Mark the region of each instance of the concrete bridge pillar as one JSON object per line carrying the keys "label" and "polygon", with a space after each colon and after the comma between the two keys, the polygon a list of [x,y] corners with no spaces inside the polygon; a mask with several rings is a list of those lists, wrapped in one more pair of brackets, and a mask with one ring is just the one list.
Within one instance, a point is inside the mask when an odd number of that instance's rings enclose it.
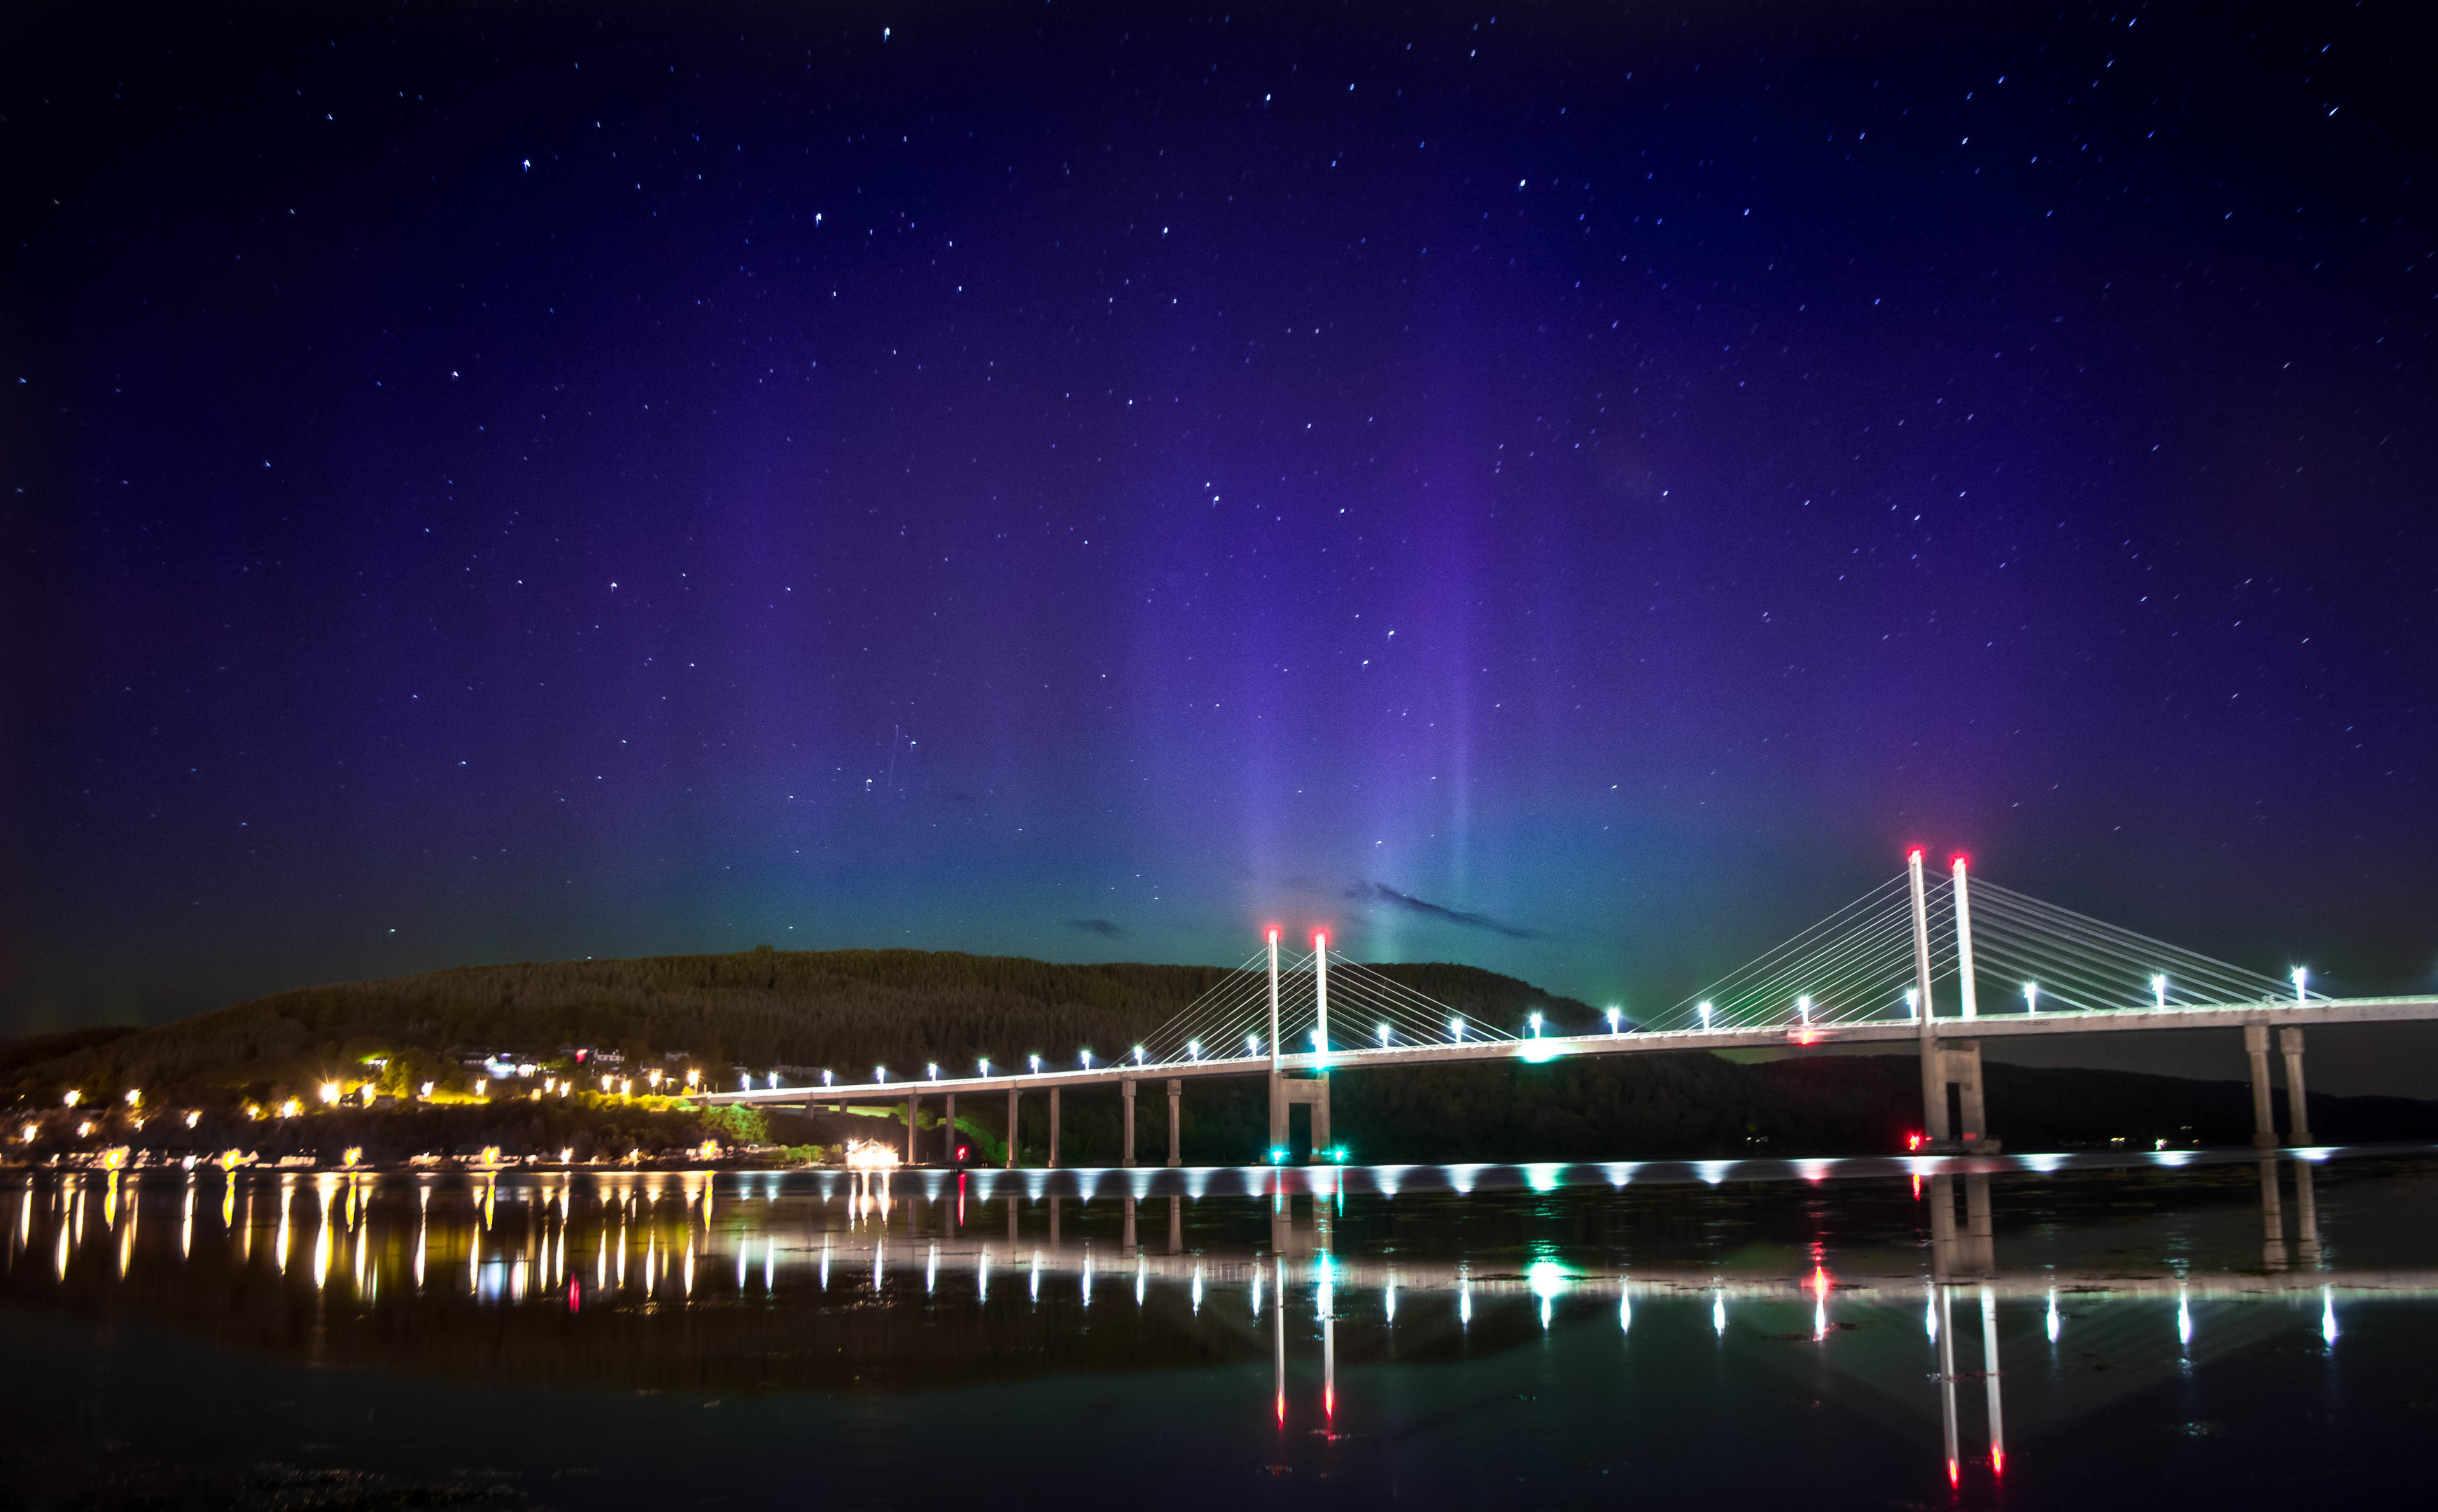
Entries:
{"label": "concrete bridge pillar", "polygon": [[[1013,1170],[1017,1165],[1019,1090],[1012,1084],[1007,1093],[1006,1146],[1005,1168]],[[1011,1206],[1011,1223],[1013,1236],[1014,1210]]]}
{"label": "concrete bridge pillar", "polygon": [[918,1159],[916,1141],[918,1118],[919,1094],[910,1094],[907,1103],[906,1123],[905,1162],[910,1166],[916,1164]]}
{"label": "concrete bridge pillar", "polygon": [[1168,1104],[1168,1141],[1166,1166],[1175,1168],[1181,1166],[1180,1138],[1179,1134],[1182,1079],[1169,1079],[1167,1083]]}
{"label": "concrete bridge pillar", "polygon": [[[1963,1128],[1958,1132],[1962,1139],[1975,1146],[1985,1146],[1988,1138],[1983,1083],[1981,1044],[1978,1040],[1947,1042],[1944,1056],[1948,1079],[1957,1086],[1959,1110]],[[1940,1101],[1944,1102],[1944,1090],[1942,1086]]]}
{"label": "concrete bridge pillar", "polygon": [[[1132,1169],[1136,1164],[1135,1117],[1138,1082],[1133,1079],[1122,1079],[1121,1082],[1122,1115],[1122,1167]],[[1128,1198],[1130,1211],[1132,1199]]]}
{"label": "concrete bridge pillar", "polygon": [[2297,1147],[2311,1144],[2303,1064],[2304,1032],[2299,1026],[2280,1029],[2279,1041],[2286,1069],[2290,1139]]}
{"label": "concrete bridge pillar", "polygon": [[[2308,1126],[2307,1100],[2303,1066],[2304,1032],[2300,1027],[2286,1027],[2279,1029],[2279,1046],[2285,1061],[2288,1104],[2289,1140],[2296,1147],[2312,1145],[2315,1139]],[[2306,1264],[2318,1264],[2323,1255],[2317,1231],[2313,1164],[2308,1160],[2297,1159],[2294,1164],[2297,1200],[2297,1246],[2300,1258]]]}
{"label": "concrete bridge pillar", "polygon": [[2270,1027],[2263,1023],[2246,1024],[2243,1032],[2250,1069],[2255,1129],[2252,1139],[2255,1148],[2266,1151],[2277,1148],[2269,1057]]}

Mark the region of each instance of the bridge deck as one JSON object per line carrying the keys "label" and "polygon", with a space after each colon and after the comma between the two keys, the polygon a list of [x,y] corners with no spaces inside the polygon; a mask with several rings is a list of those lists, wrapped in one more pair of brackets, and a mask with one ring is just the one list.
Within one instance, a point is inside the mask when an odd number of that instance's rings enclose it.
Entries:
{"label": "bridge deck", "polygon": [[[1918,1039],[1921,1026],[1915,1020],[1891,1018],[1822,1025],[1806,1031],[1793,1024],[1655,1032],[1639,1030],[1502,1041],[1397,1045],[1281,1056],[1277,1066],[1289,1073],[1360,1070],[1414,1064],[1521,1060],[1531,1064],[1573,1057],[1740,1048],[1906,1043]],[[2438,1020],[2438,995],[2314,1000],[2306,1004],[2227,1003],[2150,1009],[1990,1013],[1972,1018],[1937,1016],[1931,1027],[1941,1040],[2241,1028],[2254,1023],[2288,1027]],[[1266,1055],[1140,1064],[1131,1062],[1035,1073],[775,1088],[703,1095],[697,1099],[717,1104],[799,1106],[943,1093],[968,1095],[1103,1085],[1140,1080],[1266,1075],[1273,1064]]]}

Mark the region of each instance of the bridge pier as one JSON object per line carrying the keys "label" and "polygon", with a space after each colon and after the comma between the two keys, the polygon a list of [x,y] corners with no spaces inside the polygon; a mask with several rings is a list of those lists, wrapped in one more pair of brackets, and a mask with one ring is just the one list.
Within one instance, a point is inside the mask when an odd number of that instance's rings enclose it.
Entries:
{"label": "bridge pier", "polygon": [[[2300,1027],[2284,1027],[2279,1029],[2279,1045],[2286,1065],[2290,1143],[2299,1148],[2315,1143],[2308,1123],[2306,1093],[2303,1068],[2304,1032]],[[2306,1159],[2296,1158],[2295,1168],[2298,1245],[2299,1257],[2306,1264],[2317,1264],[2323,1256],[2317,1231],[2313,1164]]]}
{"label": "bridge pier", "polygon": [[2270,1029],[2266,1023],[2246,1024],[2243,1032],[2250,1069],[2255,1126],[2252,1140],[2255,1148],[2266,1152],[2278,1146],[2274,1123],[2269,1056]]}
{"label": "bridge pier", "polygon": [[2313,1142],[2308,1126],[2307,1107],[2303,1067],[2304,1031],[2300,1027],[2285,1027],[2279,1030],[2279,1042],[2286,1068],[2291,1142],[2297,1146],[2307,1146]]}
{"label": "bridge pier", "polygon": [[906,1122],[905,1163],[910,1167],[918,1162],[917,1146],[919,1094],[910,1094],[907,1102]]}
{"label": "bridge pier", "polygon": [[1167,1081],[1168,1106],[1168,1149],[1166,1164],[1169,1168],[1175,1168],[1181,1165],[1179,1130],[1182,1080],[1172,1078]]}
{"label": "bridge pier", "polygon": [[[1018,1160],[1018,1118],[1020,1092],[1012,1085],[1007,1092],[1006,1149],[1005,1169],[1015,1169]],[[1011,1206],[1011,1237],[1013,1238],[1014,1210]]]}
{"label": "bridge pier", "polygon": [[[1136,1164],[1135,1115],[1138,1083],[1133,1078],[1121,1081],[1122,1115],[1122,1168],[1133,1168]],[[1130,1217],[1132,1199],[1128,1198]]]}
{"label": "bridge pier", "polygon": [[1309,1078],[1295,1078],[1275,1072],[1270,1079],[1270,1143],[1274,1163],[1282,1162],[1291,1147],[1291,1108],[1298,1104],[1307,1105],[1311,1110],[1312,1158],[1318,1160],[1329,1146],[1331,1135],[1329,1074],[1325,1071]]}

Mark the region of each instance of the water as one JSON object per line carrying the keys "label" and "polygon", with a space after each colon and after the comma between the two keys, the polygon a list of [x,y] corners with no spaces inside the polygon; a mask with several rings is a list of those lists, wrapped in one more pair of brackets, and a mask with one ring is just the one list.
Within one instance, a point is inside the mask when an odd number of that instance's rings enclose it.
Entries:
{"label": "water", "polygon": [[[2438,1424],[2438,1152],[2335,1152],[2280,1166],[2274,1252],[2252,1158],[1786,1162],[1185,1171],[899,1173],[883,1187],[835,1172],[442,1175],[180,1171],[22,1176],[7,1189],[0,1427],[9,1497],[21,1505],[786,1504],[921,1508],[980,1496],[1016,1507],[1122,1496],[1164,1506],[2021,1505],[2363,1503],[2418,1486],[2412,1450]],[[2312,1234],[2302,1232],[2297,1172],[2310,1175]]]}

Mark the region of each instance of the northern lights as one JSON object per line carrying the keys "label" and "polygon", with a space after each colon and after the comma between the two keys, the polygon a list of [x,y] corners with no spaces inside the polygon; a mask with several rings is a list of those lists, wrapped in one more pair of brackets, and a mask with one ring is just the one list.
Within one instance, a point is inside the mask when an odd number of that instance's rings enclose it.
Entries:
{"label": "northern lights", "polygon": [[1357,954],[1468,961],[1600,1004],[1670,1002],[1899,869],[1906,843],[1967,849],[1993,879],[2265,971],[2303,959],[2330,992],[2427,988],[2432,978],[2430,235],[2424,22],[2400,7],[2346,10],[1788,10],[1621,18],[1595,9],[1005,7],[624,10],[52,11],[9,20],[9,568],[7,1016],[15,1029],[175,1014],[290,985],[500,959],[859,944],[1233,964],[1269,923],[1331,926]]}

